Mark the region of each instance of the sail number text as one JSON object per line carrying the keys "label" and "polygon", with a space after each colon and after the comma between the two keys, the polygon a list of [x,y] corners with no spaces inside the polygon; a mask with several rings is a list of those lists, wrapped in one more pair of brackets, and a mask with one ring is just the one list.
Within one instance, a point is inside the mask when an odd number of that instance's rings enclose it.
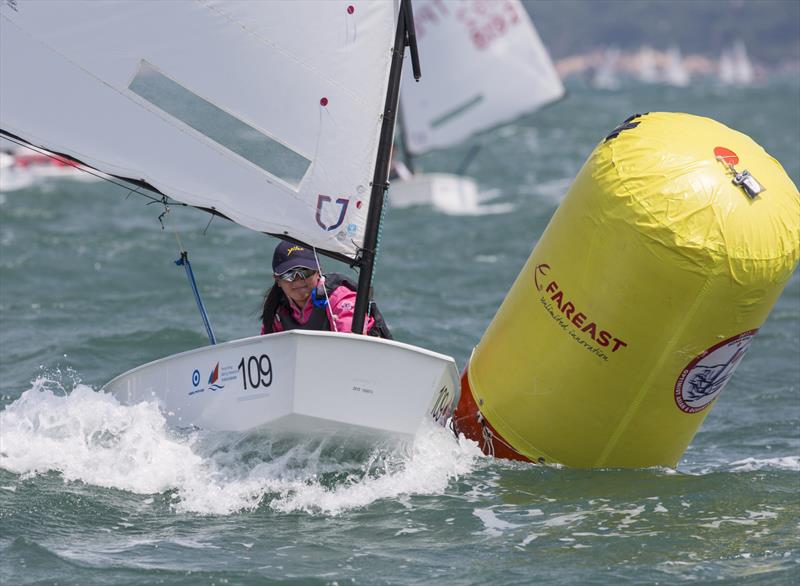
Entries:
{"label": "sail number text", "polygon": [[250,356],[248,359],[242,358],[238,365],[238,369],[241,374],[241,378],[245,391],[249,388],[255,389],[262,387],[269,387],[272,383],[273,377],[271,360],[267,354],[263,354],[259,356]]}

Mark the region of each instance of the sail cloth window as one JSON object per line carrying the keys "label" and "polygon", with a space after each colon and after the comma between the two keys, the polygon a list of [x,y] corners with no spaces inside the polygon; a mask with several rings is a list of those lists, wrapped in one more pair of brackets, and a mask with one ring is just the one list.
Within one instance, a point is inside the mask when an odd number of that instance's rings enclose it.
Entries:
{"label": "sail cloth window", "polygon": [[144,99],[226,148],[241,156],[262,169],[296,188],[311,165],[310,160],[214,105],[163,74],[148,62],[143,60],[136,75],[129,85],[129,89]]}

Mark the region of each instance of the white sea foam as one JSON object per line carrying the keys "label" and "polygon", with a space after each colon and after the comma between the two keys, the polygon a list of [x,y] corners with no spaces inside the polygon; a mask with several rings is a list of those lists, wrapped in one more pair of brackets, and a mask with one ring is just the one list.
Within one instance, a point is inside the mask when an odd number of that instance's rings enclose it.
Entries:
{"label": "white sea foam", "polygon": [[482,455],[474,442],[453,437],[448,431],[435,425],[425,426],[407,449],[364,456],[364,461],[336,462],[319,441],[299,442],[277,456],[252,459],[252,452],[270,452],[271,446],[233,434],[214,434],[200,431],[182,432],[169,428],[156,405],[148,403],[124,407],[112,396],[79,384],[69,395],[51,392],[43,379],[0,413],[0,467],[27,478],[50,471],[60,472],[65,481],[73,481],[149,495],[172,492],[171,501],[176,510],[212,514],[226,514],[263,505],[279,510],[335,514],[382,499],[443,492],[450,480],[473,470]]}
{"label": "white sea foam", "polygon": [[332,488],[326,487],[319,483],[307,483],[273,501],[271,506],[283,511],[306,510],[337,514],[350,509],[365,506],[379,499],[400,497],[411,494],[442,494],[450,481],[473,470],[477,460],[484,458],[476,443],[462,438],[456,439],[445,429],[432,425],[425,425],[417,436],[410,453],[402,456],[398,454],[387,467],[388,472],[375,477],[366,476],[355,482]]}
{"label": "white sea foam", "polygon": [[767,469],[785,469],[795,471],[800,471],[800,456],[788,456],[782,457],[764,459],[748,458],[736,461],[730,464],[732,471],[753,471]]}
{"label": "white sea foam", "polygon": [[525,195],[531,195],[540,198],[543,202],[558,203],[564,198],[572,183],[573,177],[567,177],[539,182],[534,174],[528,174],[525,178],[521,192]]}
{"label": "white sea foam", "polygon": [[473,511],[473,515],[477,517],[483,522],[484,528],[483,532],[489,535],[494,536],[501,535],[504,531],[520,527],[521,525],[510,523],[499,519],[494,511],[488,508],[479,508],[474,510]]}

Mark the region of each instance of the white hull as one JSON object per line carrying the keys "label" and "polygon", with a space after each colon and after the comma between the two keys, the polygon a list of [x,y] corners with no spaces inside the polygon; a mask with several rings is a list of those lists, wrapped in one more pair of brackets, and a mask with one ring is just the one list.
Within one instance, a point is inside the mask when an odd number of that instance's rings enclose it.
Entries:
{"label": "white hull", "polygon": [[381,436],[413,436],[427,418],[443,424],[452,413],[460,394],[458,371],[453,358],[403,343],[356,335],[326,332],[292,331],[243,339],[189,351],[149,363],[116,377],[105,386],[123,405],[156,400],[171,425],[182,427],[194,426],[209,430],[248,431],[258,429],[297,433],[327,433],[345,430]]}
{"label": "white hull", "polygon": [[57,160],[23,147],[19,147],[15,153],[0,152],[0,192],[13,191],[40,185],[54,179],[67,179],[87,182],[98,181],[104,177],[98,172],[90,172],[83,168],[62,163]]}
{"label": "white hull", "polygon": [[35,179],[31,174],[22,172],[16,169],[9,167],[0,167],[0,192],[14,191],[26,188],[34,184]]}
{"label": "white hull", "polygon": [[474,210],[480,205],[478,187],[475,181],[468,177],[454,175],[442,173],[433,173],[429,174],[415,174],[408,180],[396,179],[391,182],[389,190],[389,200],[391,206],[400,208],[415,205],[432,205],[444,211],[461,212]]}

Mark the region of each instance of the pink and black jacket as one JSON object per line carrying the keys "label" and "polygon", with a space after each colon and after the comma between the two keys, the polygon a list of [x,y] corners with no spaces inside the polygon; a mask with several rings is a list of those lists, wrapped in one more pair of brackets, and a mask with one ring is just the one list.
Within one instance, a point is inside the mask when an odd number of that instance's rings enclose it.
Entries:
{"label": "pink and black jacket", "polygon": [[[263,313],[261,334],[271,333],[296,329],[326,331],[351,332],[356,295],[356,286],[346,276],[336,273],[328,273],[321,278],[316,290],[312,291],[310,302],[300,310],[286,298],[278,287],[273,287],[265,301]],[[391,334],[377,306],[373,304],[371,314],[365,323],[365,332],[369,335],[392,340]]]}

